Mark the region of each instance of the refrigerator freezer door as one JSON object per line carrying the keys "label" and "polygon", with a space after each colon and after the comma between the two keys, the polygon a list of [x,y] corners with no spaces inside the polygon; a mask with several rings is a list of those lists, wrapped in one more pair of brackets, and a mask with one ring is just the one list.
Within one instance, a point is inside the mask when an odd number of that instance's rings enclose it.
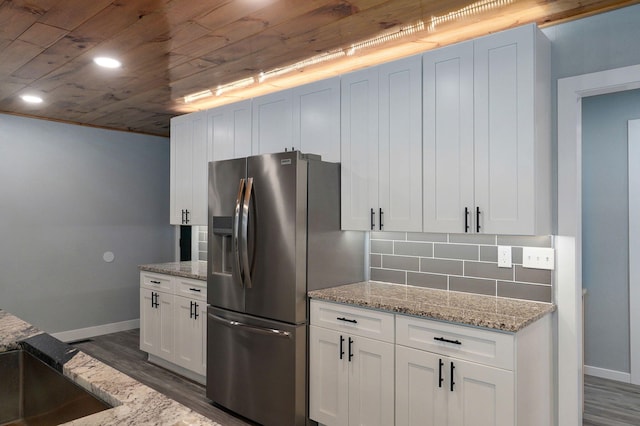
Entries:
{"label": "refrigerator freezer door", "polygon": [[253,179],[253,191],[249,213],[249,242],[248,247],[251,266],[251,287],[245,290],[245,312],[252,315],[292,323],[301,323],[306,321],[306,312],[307,188],[307,161],[298,158],[299,153],[294,152],[247,157],[247,179]]}
{"label": "refrigerator freezer door", "polygon": [[306,420],[306,325],[292,325],[258,318],[209,307],[207,321],[208,345],[207,358],[207,397],[216,403],[265,426],[304,425]]}
{"label": "refrigerator freezer door", "polygon": [[245,300],[239,255],[241,249],[238,245],[240,241],[239,230],[241,223],[239,216],[241,212],[241,196],[244,192],[246,171],[246,158],[222,161],[209,163],[209,194],[208,245],[208,260],[207,264],[208,272],[207,282],[208,282],[207,302],[212,305],[236,311],[245,311]]}

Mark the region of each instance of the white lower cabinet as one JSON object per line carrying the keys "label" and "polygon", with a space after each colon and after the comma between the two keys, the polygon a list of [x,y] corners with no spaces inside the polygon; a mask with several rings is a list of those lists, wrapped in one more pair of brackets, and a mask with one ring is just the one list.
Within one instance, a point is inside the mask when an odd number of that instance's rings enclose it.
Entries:
{"label": "white lower cabinet", "polygon": [[310,335],[310,418],[324,425],[507,426],[548,426],[552,424],[551,322],[548,315],[516,333],[509,333],[377,311],[312,299]]}
{"label": "white lower cabinet", "polygon": [[[337,322],[332,325],[320,316],[329,313],[319,311],[316,300],[312,302],[310,337],[310,418],[324,425],[377,425],[384,426],[393,424],[394,414],[394,346],[392,342],[363,337],[372,330],[364,328],[372,324],[388,323],[393,325],[393,315],[347,307],[342,312],[339,305],[328,305],[337,308],[332,319]],[[330,328],[314,325],[320,323]],[[353,314],[362,311],[358,316]]]}
{"label": "white lower cabinet", "polygon": [[149,354],[149,360],[198,382],[204,383],[206,374],[206,282],[160,274],[141,272],[140,309],[140,349]]}
{"label": "white lower cabinet", "polygon": [[513,425],[514,413],[514,376],[512,372],[427,352],[401,346],[396,347],[396,425],[420,425],[424,426],[461,425]]}

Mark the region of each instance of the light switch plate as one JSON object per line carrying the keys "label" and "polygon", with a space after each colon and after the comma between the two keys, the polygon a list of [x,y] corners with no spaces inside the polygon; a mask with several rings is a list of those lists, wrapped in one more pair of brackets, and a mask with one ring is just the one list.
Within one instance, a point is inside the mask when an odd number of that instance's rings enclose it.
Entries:
{"label": "light switch plate", "polygon": [[512,253],[511,246],[498,246],[498,267],[503,268],[512,268]]}
{"label": "light switch plate", "polygon": [[525,247],[523,247],[523,267],[528,268],[551,270],[553,270],[555,266],[555,260],[554,262],[555,253],[553,248]]}

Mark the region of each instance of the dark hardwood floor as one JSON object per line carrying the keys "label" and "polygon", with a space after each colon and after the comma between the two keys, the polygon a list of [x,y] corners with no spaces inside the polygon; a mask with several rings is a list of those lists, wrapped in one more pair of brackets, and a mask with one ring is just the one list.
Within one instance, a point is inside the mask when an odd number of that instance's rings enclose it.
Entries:
{"label": "dark hardwood floor", "polygon": [[591,376],[585,376],[585,390],[584,394],[585,402],[585,407],[583,421],[583,426],[625,426],[632,425],[636,426],[640,425],[640,386],[638,386]]}
{"label": "dark hardwood floor", "polygon": [[148,362],[146,353],[139,350],[139,329],[135,329],[96,337],[88,340],[74,343],[77,348],[112,367],[201,414],[225,426],[246,426],[251,424],[211,405],[205,395],[205,387],[201,385]]}
{"label": "dark hardwood floor", "polygon": [[[139,329],[95,337],[86,341],[74,343],[79,349],[177,401],[197,412],[225,426],[246,426],[251,424],[211,405],[205,395],[205,387],[148,362],[145,353],[139,350]],[[640,386],[637,386],[585,375],[585,399],[584,426],[640,426]]]}

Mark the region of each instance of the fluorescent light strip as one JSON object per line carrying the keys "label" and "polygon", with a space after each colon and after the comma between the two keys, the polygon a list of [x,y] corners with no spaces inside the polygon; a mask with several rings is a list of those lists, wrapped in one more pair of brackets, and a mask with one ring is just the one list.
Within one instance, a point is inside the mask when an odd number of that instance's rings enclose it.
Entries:
{"label": "fluorescent light strip", "polygon": [[346,55],[342,48],[317,55],[284,67],[277,68],[269,71],[260,73],[257,81],[261,83],[267,79],[279,76],[297,70],[320,63],[329,61]]}
{"label": "fluorescent light strip", "polygon": [[185,96],[184,98],[184,102],[187,103],[193,102],[197,100],[213,96],[213,92],[208,89],[206,90],[190,94]]}
{"label": "fluorescent light strip", "polygon": [[222,94],[232,90],[248,87],[256,82],[256,79],[253,77],[249,77],[244,79],[239,80],[223,85],[219,85],[216,89],[215,95],[218,96],[222,95]]}
{"label": "fluorescent light strip", "polygon": [[[247,87],[255,83],[261,83],[268,79],[276,77],[320,63],[346,56],[351,56],[360,50],[369,48],[419,32],[426,30],[430,32],[434,31],[436,26],[454,20],[477,14],[513,3],[514,0],[481,0],[457,10],[444,15],[432,17],[426,27],[424,21],[419,21],[412,25],[400,28],[350,45],[348,49],[337,49],[311,57],[287,66],[277,68],[261,73],[256,77],[251,77],[239,80],[217,87],[215,95],[219,96],[229,91]],[[212,96],[211,89],[184,96],[185,103]]]}
{"label": "fluorescent light strip", "polygon": [[355,55],[356,51],[372,47],[416,33],[425,29],[423,20],[407,27],[402,27],[397,30],[380,35],[351,45],[346,54],[349,56]]}
{"label": "fluorescent light strip", "polygon": [[515,0],[481,0],[457,10],[444,15],[432,17],[428,26],[428,31],[430,32],[434,31],[436,26],[454,20],[474,15],[496,8],[508,5]]}

